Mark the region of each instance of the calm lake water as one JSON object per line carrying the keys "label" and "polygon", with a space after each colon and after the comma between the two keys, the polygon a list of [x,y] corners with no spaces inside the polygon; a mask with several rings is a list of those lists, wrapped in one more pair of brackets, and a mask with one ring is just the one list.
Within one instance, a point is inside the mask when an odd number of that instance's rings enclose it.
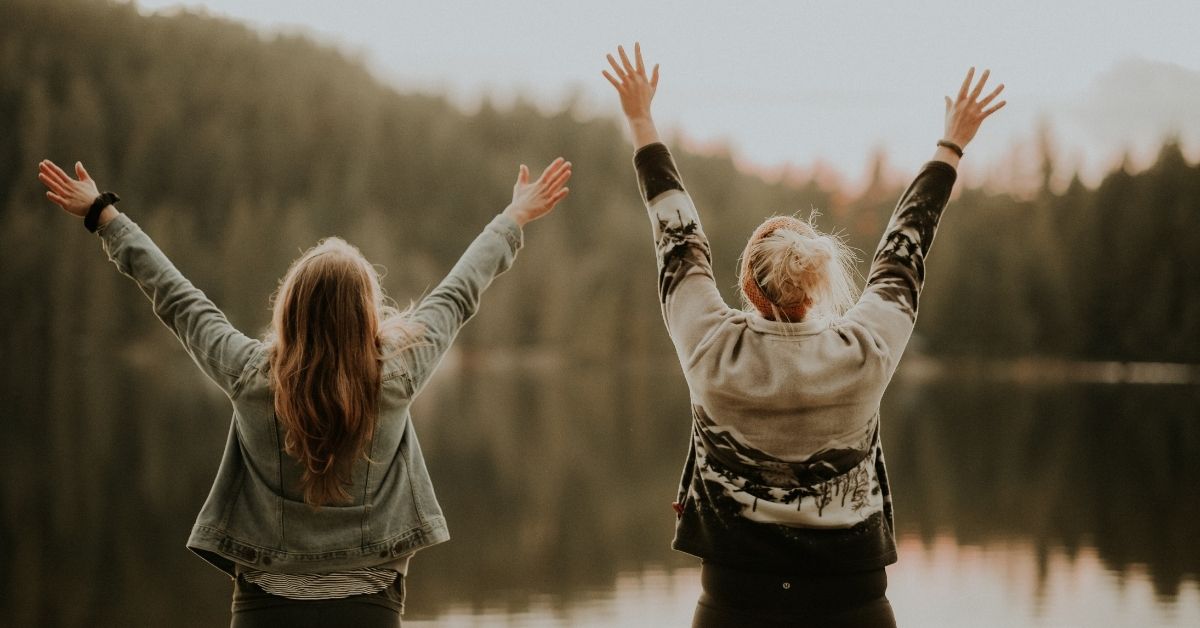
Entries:
{"label": "calm lake water", "polygon": [[[889,568],[890,596],[901,626],[1198,626],[1200,617],[1200,388],[1184,386],[1026,385],[947,380],[914,383],[900,378],[884,399],[884,436],[896,502],[901,562]],[[419,553],[412,563],[406,626],[688,626],[698,590],[698,560],[669,550],[674,518],[670,506],[684,456],[689,425],[687,394],[676,364],[611,367],[548,364],[537,370],[485,365],[458,356],[447,364],[414,408],[415,421],[454,540]],[[228,623],[230,582],[182,546],[218,463],[229,415],[227,401],[198,374],[162,329],[113,355],[85,356],[66,374],[46,365],[22,372],[6,366],[0,506],[1,623],[14,626],[218,626]]]}

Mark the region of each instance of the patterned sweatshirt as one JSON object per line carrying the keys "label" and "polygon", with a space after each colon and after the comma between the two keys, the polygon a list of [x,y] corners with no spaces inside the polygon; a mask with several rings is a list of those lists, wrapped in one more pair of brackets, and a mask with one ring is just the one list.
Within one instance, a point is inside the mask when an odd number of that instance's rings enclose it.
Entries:
{"label": "patterned sweatshirt", "polygon": [[857,303],[842,318],[779,322],[727,306],[720,295],[712,273],[710,246],[667,147],[657,142],[641,148],[633,157],[642,194],[650,215],[656,247],[662,313],[689,387],[692,410],[692,439],[679,490],[674,548],[728,567],[784,574],[847,573],[881,568],[896,561],[891,501],[880,438],[879,403],[913,330],[927,252],[956,177],[955,169],[942,161],[928,162],[903,194],[875,254],[865,290]]}

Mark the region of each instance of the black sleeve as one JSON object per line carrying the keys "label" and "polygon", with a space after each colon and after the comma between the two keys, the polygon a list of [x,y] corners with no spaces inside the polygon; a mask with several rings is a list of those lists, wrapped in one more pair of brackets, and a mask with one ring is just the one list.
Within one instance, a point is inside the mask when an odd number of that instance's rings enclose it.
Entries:
{"label": "black sleeve", "polygon": [[956,177],[956,170],[944,161],[929,161],[922,169],[901,197],[874,256],[868,278],[867,291],[874,292],[886,301],[895,304],[915,320],[919,296],[924,281],[924,260],[933,241],[941,215],[948,202]]}
{"label": "black sleeve", "polygon": [[644,146],[635,153],[634,162],[637,173],[640,189],[644,202],[648,203],[662,193],[672,190],[684,191],[682,181],[670,152],[664,144],[658,142]]}

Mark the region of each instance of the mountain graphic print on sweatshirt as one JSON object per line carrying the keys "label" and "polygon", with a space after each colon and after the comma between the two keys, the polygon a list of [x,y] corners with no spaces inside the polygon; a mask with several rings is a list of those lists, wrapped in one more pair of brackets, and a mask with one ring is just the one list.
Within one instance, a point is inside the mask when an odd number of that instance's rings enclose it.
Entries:
{"label": "mountain graphic print on sweatshirt", "polygon": [[857,303],[843,316],[786,323],[729,307],[720,296],[712,271],[710,246],[668,148],[657,142],[639,149],[633,158],[653,229],[658,266],[659,295],[665,322],[688,384],[692,407],[692,436],[678,497],[674,548],[729,567],[786,574],[849,572],[880,568],[896,561],[891,498],[880,435],[879,403],[913,330],[924,275],[924,260],[957,174],[946,162],[928,162],[900,199],[874,257],[865,290]]}

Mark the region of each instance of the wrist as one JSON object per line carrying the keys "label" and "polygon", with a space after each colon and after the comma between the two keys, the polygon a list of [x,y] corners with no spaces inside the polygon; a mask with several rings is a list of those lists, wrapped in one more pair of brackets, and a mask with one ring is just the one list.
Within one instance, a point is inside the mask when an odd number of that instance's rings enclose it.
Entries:
{"label": "wrist", "polygon": [[518,226],[522,228],[526,225],[528,221],[525,217],[525,212],[521,211],[516,205],[510,203],[501,213],[514,221]]}
{"label": "wrist", "polygon": [[962,157],[966,145],[969,140],[962,140],[948,134],[937,141],[937,146],[942,146],[949,149]]}
{"label": "wrist", "polygon": [[639,149],[647,145],[660,141],[658,133],[654,122],[648,113],[642,116],[629,117],[628,122],[633,138],[635,149]]}
{"label": "wrist", "polygon": [[101,217],[107,214],[109,222],[116,216],[116,209],[112,206],[121,200],[118,195],[109,191],[105,191],[97,196],[84,216],[83,225],[90,232],[96,232],[100,226],[107,223],[101,221]]}
{"label": "wrist", "polygon": [[97,222],[97,229],[102,228],[120,215],[120,213],[115,206],[110,204],[105,207],[100,213]]}
{"label": "wrist", "polygon": [[938,146],[932,158],[933,161],[940,161],[949,165],[957,170],[960,162],[960,156],[950,149],[944,146]]}

